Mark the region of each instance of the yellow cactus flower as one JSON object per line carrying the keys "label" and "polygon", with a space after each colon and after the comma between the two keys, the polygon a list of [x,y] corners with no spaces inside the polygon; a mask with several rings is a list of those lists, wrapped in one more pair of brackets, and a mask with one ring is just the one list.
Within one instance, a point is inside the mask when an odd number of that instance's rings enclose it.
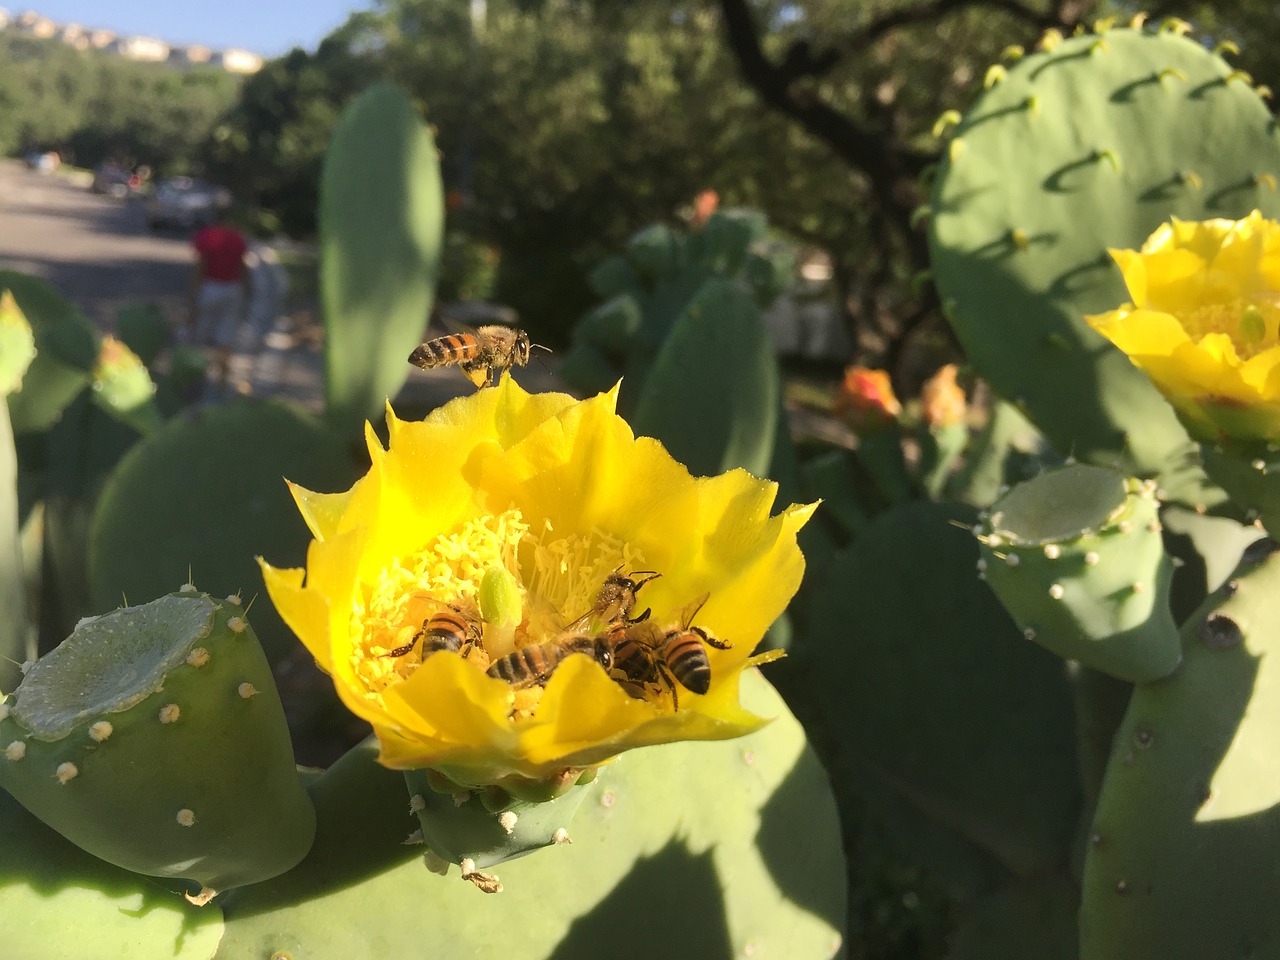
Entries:
{"label": "yellow cactus flower", "polygon": [[[776,485],[737,470],[711,478],[694,478],[653,439],[635,436],[615,411],[616,391],[580,401],[562,394],[528,394],[506,376],[498,386],[449,403],[420,422],[402,422],[388,409],[388,448],[367,430],[371,469],[346,493],[322,494],[291,487],[313,537],[305,569],[277,569],[262,561],[266,587],[283,618],[332,677],[344,704],[375,727],[382,764],[395,769],[434,768],[461,785],[483,785],[512,776],[549,780],[598,764],[629,748],[684,739],[726,739],[747,733],[767,722],[739,706],[741,671],[765,658],[751,652],[797,590],[805,566],[795,538],[814,507],[794,505],[770,517]],[[712,674],[703,696],[656,672],[637,684],[589,649],[555,658],[571,633],[607,637],[609,627],[591,612],[606,578],[617,572],[662,574],[643,586],[631,618],[652,612],[636,634],[649,639],[692,623],[730,648],[704,645]],[[517,650],[532,648],[558,661],[546,682],[514,683],[488,668]]]}
{"label": "yellow cactus flower", "polygon": [[1133,302],[1086,320],[1130,357],[1150,378],[1175,407],[1188,430],[1200,440],[1272,440],[1280,438],[1280,225],[1255,211],[1239,221],[1217,219],[1201,222],[1172,221],[1155,230],[1140,250],[1110,250],[1123,275]]}

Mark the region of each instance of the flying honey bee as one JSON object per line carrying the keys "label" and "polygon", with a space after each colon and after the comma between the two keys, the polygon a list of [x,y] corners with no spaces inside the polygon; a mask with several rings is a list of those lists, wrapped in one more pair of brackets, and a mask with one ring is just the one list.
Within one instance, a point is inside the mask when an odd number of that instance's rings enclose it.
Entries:
{"label": "flying honey bee", "polygon": [[570,623],[566,629],[571,630],[594,619],[612,626],[617,623],[634,624],[646,621],[652,611],[647,608],[635,618],[630,616],[636,604],[638,591],[647,583],[661,576],[657,571],[634,571],[630,574],[623,575],[618,568],[608,576],[597,594],[590,611]]}
{"label": "flying honey bee", "polygon": [[677,623],[663,630],[647,623],[615,624],[605,635],[612,649],[614,671],[625,675],[624,684],[640,687],[656,684],[664,685],[672,694],[673,710],[678,710],[678,685],[701,696],[709,691],[711,679],[711,669],[706,647],[710,646],[720,650],[730,649],[732,644],[715,638],[702,627],[692,625],[692,620],[708,598],[704,595],[690,605]]}
{"label": "flying honey bee", "polygon": [[421,629],[415,633],[409,643],[395,648],[386,653],[384,657],[400,657],[411,651],[418,642],[422,642],[421,658],[425,660],[431,653],[445,650],[464,654],[467,647],[481,645],[483,627],[477,610],[472,605],[444,603],[441,610],[423,622]]}
{"label": "flying honey bee", "polygon": [[612,668],[613,657],[610,643],[603,637],[592,637],[584,635],[571,635],[546,642],[524,646],[493,662],[486,671],[489,676],[504,680],[517,689],[546,683],[556,668],[569,656],[575,653],[583,653],[594,658],[607,672]]}
{"label": "flying honey bee", "polygon": [[422,343],[410,355],[407,361],[423,369],[456,365],[477,388],[490,386],[498,375],[514,366],[525,366],[529,360],[531,348],[548,349],[531,343],[525,331],[498,324],[493,324],[436,338]]}

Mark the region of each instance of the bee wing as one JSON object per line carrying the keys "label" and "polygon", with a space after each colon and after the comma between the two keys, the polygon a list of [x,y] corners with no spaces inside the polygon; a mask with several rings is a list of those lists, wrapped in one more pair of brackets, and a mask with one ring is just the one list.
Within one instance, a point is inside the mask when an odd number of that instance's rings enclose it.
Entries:
{"label": "bee wing", "polygon": [[683,628],[688,628],[709,597],[709,592],[706,592],[696,597],[689,603],[682,607],[678,613],[677,620]]}
{"label": "bee wing", "polygon": [[449,317],[443,314],[438,314],[438,318],[444,333],[462,333],[476,335],[478,331],[477,327]]}

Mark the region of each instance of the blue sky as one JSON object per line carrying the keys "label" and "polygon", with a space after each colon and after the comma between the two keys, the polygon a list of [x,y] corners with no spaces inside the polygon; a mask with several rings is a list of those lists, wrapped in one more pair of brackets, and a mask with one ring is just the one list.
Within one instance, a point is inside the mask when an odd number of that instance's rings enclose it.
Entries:
{"label": "blue sky", "polygon": [[270,57],[279,56],[297,45],[313,51],[323,37],[342,24],[352,12],[374,6],[373,0],[187,0],[132,0],[128,3],[93,0],[0,0],[0,5],[13,16],[30,9],[59,23],[74,22],[86,27],[110,29],[118,33],[147,35],[175,44],[202,44],[215,49],[242,48]]}

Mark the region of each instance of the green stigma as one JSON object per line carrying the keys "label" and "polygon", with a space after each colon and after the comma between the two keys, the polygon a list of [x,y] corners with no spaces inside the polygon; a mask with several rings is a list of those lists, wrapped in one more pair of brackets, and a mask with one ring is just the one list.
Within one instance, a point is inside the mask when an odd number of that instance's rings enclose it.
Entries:
{"label": "green stigma", "polygon": [[1242,341],[1247,344],[1255,344],[1263,340],[1266,335],[1266,324],[1265,319],[1261,311],[1257,306],[1250,304],[1244,308],[1241,317],[1239,330]]}

